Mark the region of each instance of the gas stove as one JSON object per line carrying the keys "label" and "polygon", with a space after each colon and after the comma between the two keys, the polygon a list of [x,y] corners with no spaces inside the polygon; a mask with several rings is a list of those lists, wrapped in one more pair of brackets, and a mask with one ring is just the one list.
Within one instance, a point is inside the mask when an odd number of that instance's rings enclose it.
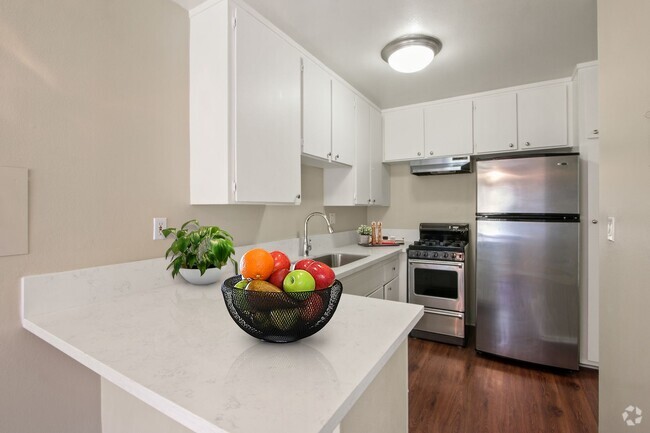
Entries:
{"label": "gas stove", "polygon": [[420,223],[420,239],[411,244],[407,251],[409,259],[410,258],[463,262],[465,259],[469,236],[469,224],[427,223]]}

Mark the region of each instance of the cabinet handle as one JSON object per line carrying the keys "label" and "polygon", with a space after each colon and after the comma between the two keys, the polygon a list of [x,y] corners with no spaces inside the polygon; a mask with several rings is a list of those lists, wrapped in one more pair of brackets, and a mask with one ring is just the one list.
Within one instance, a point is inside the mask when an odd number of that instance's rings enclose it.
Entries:
{"label": "cabinet handle", "polygon": [[421,156],[421,152],[417,152],[417,155],[420,156]]}
{"label": "cabinet handle", "polygon": [[377,201],[374,199],[373,198],[372,203],[375,203]]}
{"label": "cabinet handle", "polygon": [[530,142],[525,142],[525,146],[530,146],[531,145]]}
{"label": "cabinet handle", "polygon": [[432,151],[430,151],[429,154],[432,155],[435,153]]}
{"label": "cabinet handle", "polygon": [[300,199],[301,197],[300,193],[299,195],[298,193],[296,196],[297,199]]}
{"label": "cabinet handle", "polygon": [[336,156],[335,154],[335,159],[339,159],[339,154],[337,154]]}
{"label": "cabinet handle", "polygon": [[327,157],[331,157],[332,155],[332,154],[330,151],[328,154],[327,152]]}
{"label": "cabinet handle", "polygon": [[371,203],[371,199],[368,199],[368,203]]}
{"label": "cabinet handle", "polygon": [[593,219],[591,222],[593,223],[591,224],[597,224],[598,222],[598,220],[597,219]]}
{"label": "cabinet handle", "polygon": [[509,143],[509,147],[512,148],[514,147],[514,144],[513,143]]}
{"label": "cabinet handle", "polygon": [[598,135],[599,134],[599,130],[597,129],[595,129],[591,132],[595,135]]}

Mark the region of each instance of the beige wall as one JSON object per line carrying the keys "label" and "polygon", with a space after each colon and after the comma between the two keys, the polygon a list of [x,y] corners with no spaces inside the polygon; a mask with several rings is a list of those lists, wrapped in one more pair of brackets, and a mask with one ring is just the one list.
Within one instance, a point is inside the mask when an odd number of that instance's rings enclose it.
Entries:
{"label": "beige wall", "polygon": [[601,222],[609,216],[616,217],[616,241],[606,241],[605,224],[601,226],[600,261],[600,380],[599,428],[601,433],[611,433],[632,431],[622,420],[622,413],[629,404],[643,409],[643,420],[639,431],[648,431],[650,424],[650,345],[647,340],[650,327],[650,201],[647,189],[650,184],[650,50],[647,45],[650,40],[650,0],[598,0],[598,36],[600,71],[600,188]]}
{"label": "beige wall", "polygon": [[410,168],[408,163],[398,163],[390,166],[391,179],[391,207],[368,207],[368,221],[382,221],[385,227],[407,229],[418,229],[420,222],[461,223],[469,223],[471,243],[470,248],[468,296],[468,323],[474,324],[475,314],[474,254],[475,248],[476,177],[475,173],[465,174],[425,176],[415,176],[410,174]]}
{"label": "beige wall", "polygon": [[[20,276],[156,257],[161,256],[170,241],[151,241],[152,216],[165,216],[173,226],[195,217],[205,224],[217,224],[233,233],[237,245],[296,237],[308,212],[322,209],[322,170],[304,167],[301,206],[189,206],[188,83],[188,13],[168,0],[61,0],[57,1],[1,0],[0,5],[0,166],[20,166],[29,168],[30,255],[0,258],[0,433],[99,433],[99,377],[22,329],[20,322]],[[366,220],[366,209],[327,208],[337,213],[336,231],[353,229]],[[325,233],[324,225],[314,224],[314,233]]]}

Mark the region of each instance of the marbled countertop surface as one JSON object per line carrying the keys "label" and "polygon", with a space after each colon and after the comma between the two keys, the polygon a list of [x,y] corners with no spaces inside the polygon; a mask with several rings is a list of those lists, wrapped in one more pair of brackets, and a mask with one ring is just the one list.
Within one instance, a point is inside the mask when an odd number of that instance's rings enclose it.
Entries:
{"label": "marbled countertop surface", "polygon": [[[353,296],[344,294],[334,316],[324,329],[309,338],[288,344],[271,344],[254,339],[237,327],[226,310],[218,283],[210,286],[191,286],[179,277],[172,281],[163,258],[23,278],[23,326],[103,377],[180,423],[197,432],[326,432],[334,429],[392,355],[422,315],[422,306]],[[338,269],[341,276],[398,254],[404,247],[365,248],[355,245],[344,245],[321,252],[362,252],[370,257]]]}

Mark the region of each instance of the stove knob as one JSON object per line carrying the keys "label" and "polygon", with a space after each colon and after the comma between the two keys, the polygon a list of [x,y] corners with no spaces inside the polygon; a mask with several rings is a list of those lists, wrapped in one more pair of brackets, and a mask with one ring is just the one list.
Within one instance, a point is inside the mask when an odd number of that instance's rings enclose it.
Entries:
{"label": "stove knob", "polygon": [[444,253],[444,256],[443,256],[445,259],[449,257],[448,253]]}
{"label": "stove knob", "polygon": [[456,255],[457,254],[453,253],[451,255],[452,260],[455,260],[456,259]]}
{"label": "stove knob", "polygon": [[438,257],[438,253],[437,252],[433,252],[433,257],[436,258]]}

